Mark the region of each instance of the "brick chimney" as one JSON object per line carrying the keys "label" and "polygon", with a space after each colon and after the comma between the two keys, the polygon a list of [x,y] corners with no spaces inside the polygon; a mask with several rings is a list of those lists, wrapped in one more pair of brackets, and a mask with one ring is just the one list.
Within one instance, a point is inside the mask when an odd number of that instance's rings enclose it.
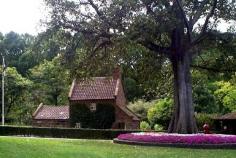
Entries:
{"label": "brick chimney", "polygon": [[113,71],[113,76],[112,74],[113,78],[114,79],[116,80],[120,78],[121,80],[121,71],[119,66],[116,66]]}

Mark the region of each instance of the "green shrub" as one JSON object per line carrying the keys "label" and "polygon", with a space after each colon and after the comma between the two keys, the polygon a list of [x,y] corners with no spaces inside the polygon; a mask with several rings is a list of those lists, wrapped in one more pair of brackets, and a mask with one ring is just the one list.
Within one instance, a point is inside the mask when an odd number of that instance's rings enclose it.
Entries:
{"label": "green shrub", "polygon": [[144,131],[146,130],[150,130],[151,129],[149,123],[145,121],[142,121],[140,124],[140,129]]}
{"label": "green shrub", "polygon": [[148,102],[144,100],[140,100],[142,99],[135,101],[136,102],[131,102],[128,104],[128,108],[130,109],[141,117],[142,120],[147,120],[147,113],[150,108],[154,106],[157,101],[156,100],[154,101]]}
{"label": "green shrub", "polygon": [[167,129],[172,113],[173,101],[174,100],[170,99],[165,98],[158,101],[157,104],[148,110],[148,114],[147,115],[149,123],[150,121],[151,127],[154,127],[155,124],[159,124],[159,125],[163,126],[164,129]]}
{"label": "green shrub", "polygon": [[157,131],[162,131],[163,130],[163,126],[159,125],[160,124],[155,124],[154,126],[154,130]]}
{"label": "green shrub", "polygon": [[200,85],[196,85],[193,90],[193,95],[195,99],[193,101],[195,111],[199,113],[213,113],[218,111],[218,108],[216,103],[216,99],[209,88],[205,86]]}

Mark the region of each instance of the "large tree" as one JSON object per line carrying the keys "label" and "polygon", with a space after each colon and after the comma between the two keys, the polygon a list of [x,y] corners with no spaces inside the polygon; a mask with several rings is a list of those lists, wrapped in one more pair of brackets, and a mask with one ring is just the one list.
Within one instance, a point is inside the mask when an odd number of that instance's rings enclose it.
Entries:
{"label": "large tree", "polygon": [[30,70],[30,76],[32,80],[33,81],[34,81],[33,93],[32,97],[33,96],[34,100],[39,102],[43,102],[46,104],[51,104],[56,105],[65,104],[67,100],[67,94],[69,89],[69,85],[70,83],[68,71],[61,66],[60,61],[60,57],[56,57],[51,61],[44,60],[44,62],[38,65],[31,69]]}
{"label": "large tree", "polygon": [[[194,116],[194,109],[192,103],[192,88],[190,68],[193,57],[197,56],[201,50],[199,46],[206,39],[212,39],[211,37],[216,35],[211,30],[216,28],[218,24],[224,20],[234,20],[235,16],[236,5],[234,0],[148,0],[45,0],[46,4],[49,8],[51,18],[47,25],[51,28],[63,29],[72,33],[73,37],[80,36],[84,37],[83,43],[94,56],[102,48],[106,48],[103,52],[107,52],[106,50],[112,51],[115,46],[122,41],[131,41],[144,47],[152,53],[165,56],[171,61],[174,77],[174,110],[168,131],[180,133],[196,133],[197,129]],[[74,41],[67,50],[71,53],[78,45]]]}
{"label": "large tree", "polygon": [[[26,115],[29,116],[30,107],[29,96],[29,90],[32,86],[32,82],[28,79],[24,77],[20,74],[17,71],[15,67],[8,67],[6,68],[5,85],[5,105],[6,121],[9,122],[9,121],[17,123],[22,123],[22,120]],[[22,119],[20,118],[21,116],[19,115],[22,115]],[[0,69],[1,72],[3,70],[1,69]],[[2,88],[1,86],[0,90]]]}

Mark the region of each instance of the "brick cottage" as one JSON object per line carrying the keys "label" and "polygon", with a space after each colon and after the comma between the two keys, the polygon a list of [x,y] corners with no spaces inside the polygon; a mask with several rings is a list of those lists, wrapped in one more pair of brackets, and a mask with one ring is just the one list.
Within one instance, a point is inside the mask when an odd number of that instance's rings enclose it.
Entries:
{"label": "brick cottage", "polygon": [[[114,119],[110,128],[115,129],[138,129],[140,121],[136,114],[129,109],[126,104],[127,103],[121,79],[120,69],[116,68],[113,72],[113,76],[107,77],[95,77],[83,80],[77,80],[75,79],[72,83],[70,90],[68,99],[70,104],[67,106],[51,106],[40,104],[36,111],[34,112],[33,117],[33,126],[56,127],[78,127],[76,128],[85,127],[89,127],[80,122],[71,123],[71,119],[77,116],[79,114],[74,113],[74,108],[79,106],[84,105],[89,109],[91,113],[96,112],[98,105],[106,106],[111,105],[114,110]],[[89,121],[85,124],[90,124],[89,120],[93,121],[92,118],[85,118]],[[87,115],[84,117],[92,117],[91,115]]]}

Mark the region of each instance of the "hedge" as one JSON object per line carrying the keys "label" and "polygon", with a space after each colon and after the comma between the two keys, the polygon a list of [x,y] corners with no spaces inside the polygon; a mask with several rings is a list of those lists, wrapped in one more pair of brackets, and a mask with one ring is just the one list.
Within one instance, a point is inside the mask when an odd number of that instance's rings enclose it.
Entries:
{"label": "hedge", "polygon": [[111,139],[115,138],[120,134],[130,133],[135,132],[141,132],[137,130],[122,130],[102,129],[85,129],[65,128],[57,128],[37,127],[28,127],[8,126],[0,126],[0,135],[3,136],[25,136],[29,137],[33,136],[42,137],[64,138],[68,138],[87,139]]}

